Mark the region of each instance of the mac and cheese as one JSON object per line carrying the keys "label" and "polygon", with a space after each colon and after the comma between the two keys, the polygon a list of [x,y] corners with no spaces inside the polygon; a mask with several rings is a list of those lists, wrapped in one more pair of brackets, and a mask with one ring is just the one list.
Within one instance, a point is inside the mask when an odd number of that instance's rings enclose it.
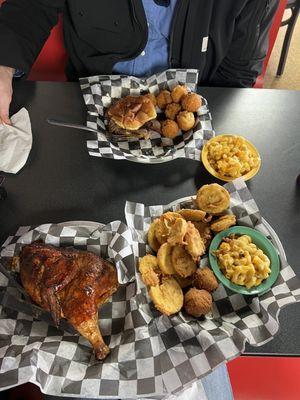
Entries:
{"label": "mac and cheese", "polygon": [[253,154],[246,141],[243,137],[235,136],[224,136],[207,144],[208,151],[207,155],[208,161],[212,168],[221,175],[229,177],[236,178],[244,175],[254,168],[258,166],[259,162],[259,159],[256,154]]}
{"label": "mac and cheese", "polygon": [[268,278],[271,271],[269,258],[253,243],[251,237],[244,235],[237,237],[233,235],[228,238],[224,238],[218,249],[215,253],[221,270],[228,280],[236,284],[245,286],[249,288],[260,285],[264,279]]}

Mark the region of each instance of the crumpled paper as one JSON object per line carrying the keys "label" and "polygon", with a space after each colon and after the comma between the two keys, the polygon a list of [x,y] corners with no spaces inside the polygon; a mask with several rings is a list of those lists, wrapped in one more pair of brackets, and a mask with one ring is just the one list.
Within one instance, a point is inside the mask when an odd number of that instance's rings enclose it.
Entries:
{"label": "crumpled paper", "polygon": [[0,124],[0,171],[15,174],[24,166],[28,158],[32,145],[32,132],[30,119],[28,111],[24,108],[23,108],[11,117],[12,125]]}

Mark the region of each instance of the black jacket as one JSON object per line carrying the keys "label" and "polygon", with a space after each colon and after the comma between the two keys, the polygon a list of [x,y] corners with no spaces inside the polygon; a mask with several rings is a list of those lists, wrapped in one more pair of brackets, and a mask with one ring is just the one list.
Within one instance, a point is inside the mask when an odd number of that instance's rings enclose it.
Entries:
{"label": "black jacket", "polygon": [[[63,13],[65,47],[70,55],[66,73],[71,81],[81,76],[111,73],[114,64],[119,61],[133,58],[141,53],[147,42],[147,22],[141,0],[6,0],[0,10],[0,65],[11,66],[28,73],[50,33],[51,28],[57,23],[59,12]],[[177,0],[177,2],[170,39],[169,58],[171,67],[188,67],[200,69],[199,80],[202,85],[233,86],[252,86],[261,70],[268,46],[268,31],[280,0]],[[205,42],[205,37],[208,37],[207,51],[205,51]]]}

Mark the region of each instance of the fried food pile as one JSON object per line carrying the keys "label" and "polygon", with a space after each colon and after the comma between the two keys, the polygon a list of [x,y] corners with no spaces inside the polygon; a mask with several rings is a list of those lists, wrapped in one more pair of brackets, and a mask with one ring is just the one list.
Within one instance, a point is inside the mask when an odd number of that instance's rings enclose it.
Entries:
{"label": "fried food pile", "polygon": [[237,178],[242,176],[258,166],[260,161],[258,154],[254,154],[247,142],[243,137],[230,135],[231,136],[226,136],[216,137],[214,140],[207,144],[208,153],[207,155],[209,163],[214,170],[224,177]]}
{"label": "fried food pile", "polygon": [[193,128],[196,123],[195,114],[202,104],[201,98],[198,94],[190,92],[186,86],[182,85],[177,85],[172,91],[166,90],[162,90],[156,96],[151,93],[145,95],[133,96],[127,96],[117,101],[115,104],[111,105],[107,111],[107,116],[109,120],[108,128],[111,133],[148,138],[150,130],[156,131],[164,136],[172,139],[176,137],[180,131],[187,131]]}
{"label": "fried food pile", "polygon": [[208,267],[198,268],[200,260],[205,253],[212,239],[213,234],[226,229],[236,224],[236,217],[231,214],[224,214],[230,205],[230,196],[227,190],[218,184],[203,185],[198,191],[195,202],[195,209],[183,209],[166,212],[152,222],[149,228],[147,237],[149,245],[156,255],[149,254],[139,260],[139,268],[143,282],[149,289],[149,294],[156,308],[165,315],[171,315],[180,311],[183,306],[187,313],[195,317],[207,314],[212,308],[212,298],[210,293],[217,289],[218,283],[212,271]]}
{"label": "fried food pile", "polygon": [[182,85],[178,85],[171,90],[173,91],[163,90],[156,96],[156,103],[160,110],[163,111],[167,119],[162,121],[161,130],[163,136],[174,139],[180,131],[188,131],[194,127],[196,123],[196,121],[194,113],[201,107],[202,103],[201,97],[198,94],[190,92],[186,86]]}
{"label": "fried food pile", "polygon": [[19,257],[21,281],[25,289],[34,302],[43,308],[51,312],[54,322],[58,326],[60,319],[64,318],[83,336],[92,344],[97,359],[102,360],[108,355],[109,349],[103,340],[98,323],[98,309],[100,305],[108,301],[109,297],[118,289],[117,271],[113,265],[90,252],[77,250],[73,248],[58,248],[38,242],[23,246]]}

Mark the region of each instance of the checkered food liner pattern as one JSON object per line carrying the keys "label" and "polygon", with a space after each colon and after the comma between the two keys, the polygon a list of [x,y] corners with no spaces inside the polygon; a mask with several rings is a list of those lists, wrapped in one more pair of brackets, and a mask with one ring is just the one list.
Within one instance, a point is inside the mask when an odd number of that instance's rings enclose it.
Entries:
{"label": "checkered food liner pattern", "polygon": [[73,246],[78,249],[91,251],[113,262],[117,267],[120,286],[109,302],[101,307],[99,313],[100,328],[105,341],[112,351],[103,363],[95,360],[91,346],[86,340],[75,332],[65,320],[57,330],[54,326],[50,314],[32,303],[20,285],[18,272],[4,271],[0,276],[0,390],[25,383],[29,381],[39,386],[44,393],[59,396],[77,396],[91,398],[120,397],[134,397],[148,393],[165,393],[160,372],[154,373],[157,369],[156,353],[159,347],[158,338],[152,325],[146,320],[140,311],[136,297],[135,266],[131,231],[119,220],[106,225],[78,223],[70,224],[46,224],[35,228],[27,227],[20,227],[15,235],[8,238],[1,248],[1,263],[4,269],[10,265],[11,257],[19,255],[22,245],[39,240],[55,246]]}
{"label": "checkered food liner pattern", "polygon": [[80,79],[80,84],[86,106],[88,110],[87,121],[88,126],[98,131],[95,138],[87,141],[87,148],[91,156],[103,157],[117,159],[124,159],[146,163],[153,163],[169,161],[175,158],[186,158],[199,160],[202,147],[205,142],[214,136],[211,117],[206,99],[202,98],[202,105],[197,113],[198,121],[195,127],[190,131],[180,134],[174,140],[161,136],[158,132],[151,131],[149,139],[137,139],[129,141],[123,141],[113,145],[107,138],[105,134],[107,130],[107,121],[105,117],[105,110],[115,101],[128,95],[137,95],[149,93],[157,95],[160,90],[167,89],[171,90],[178,84],[186,84],[192,91],[196,91],[199,71],[191,69],[170,69],[145,79],[130,76],[114,75],[106,75],[94,76]]}
{"label": "checkered food liner pattern", "polygon": [[[243,351],[246,340],[253,345],[261,345],[271,339],[279,329],[278,314],[283,306],[300,300],[300,282],[287,262],[278,237],[264,224],[256,204],[243,181],[238,180],[225,186],[231,194],[230,211],[237,215],[239,224],[251,226],[264,232],[279,250],[281,262],[281,271],[277,281],[270,292],[258,297],[244,297],[230,292],[221,285],[214,294],[214,305],[212,314],[203,319],[193,319],[182,313],[169,318],[156,311],[151,303],[135,265],[138,257],[145,255],[151,249],[147,248],[145,234],[152,219],[171,209],[176,209],[181,206],[187,207],[192,204],[191,199],[176,202],[171,205],[146,207],[142,204],[126,203],[126,217],[129,228],[118,222],[91,229],[80,224],[76,227],[48,224],[34,229],[22,227],[2,245],[1,262],[18,253],[22,244],[41,239],[56,246],[69,245],[93,251],[116,261],[122,285],[109,302],[100,309],[100,328],[112,352],[103,363],[94,360],[89,343],[83,338],[68,329],[58,330],[51,325],[37,306],[38,312],[33,312],[16,304],[31,304],[17,287],[13,277],[8,279],[0,273],[1,296],[0,323],[0,389],[30,382],[37,384],[43,392],[51,395],[92,398],[158,398],[177,393],[209,373],[220,364],[237,356]],[[201,264],[206,265],[207,260],[203,259]],[[115,249],[109,254],[109,247]]]}
{"label": "checkered food liner pattern", "polygon": [[[296,276],[293,270],[288,264],[280,242],[276,234],[263,219],[257,206],[243,179],[238,179],[225,185],[231,196],[231,200],[229,212],[236,215],[238,225],[245,225],[259,230],[271,240],[278,251],[281,263],[280,275],[271,290],[259,296],[243,296],[230,291],[221,284],[213,294],[213,311],[203,319],[195,319],[183,313],[170,317],[163,316],[155,310],[150,301],[146,288],[137,271],[137,293],[144,312],[150,319],[154,317],[156,330],[160,340],[160,362],[163,381],[169,392],[175,392],[191,382],[204,376],[225,361],[230,360],[242,353],[247,342],[255,346],[259,346],[271,340],[279,329],[278,312],[288,304],[300,301],[300,281]],[[168,205],[148,206],[138,203],[127,202],[125,210],[127,225],[132,229],[135,255],[137,259],[152,251],[147,244],[146,234],[152,221],[166,211],[193,207],[193,201],[191,197],[180,200]],[[208,258],[201,258],[201,266],[208,265]]]}

